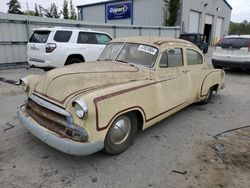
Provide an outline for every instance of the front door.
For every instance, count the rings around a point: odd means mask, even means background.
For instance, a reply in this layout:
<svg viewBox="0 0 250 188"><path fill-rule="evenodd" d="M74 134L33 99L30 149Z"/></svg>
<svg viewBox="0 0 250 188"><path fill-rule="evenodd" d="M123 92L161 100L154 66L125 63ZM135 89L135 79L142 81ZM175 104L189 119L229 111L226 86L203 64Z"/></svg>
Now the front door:
<svg viewBox="0 0 250 188"><path fill-rule="evenodd" d="M173 49L169 49L165 52L163 52L159 66L160 67L157 74L162 79L166 79L166 81L162 82L161 83L161 93L163 100L162 99L162 104L163 106L161 110L170 110L175 108L185 103L187 99L186 93L188 89L187 84L187 77L186 79L187 70L185 66L184 67L183 50L182 48L171 48Z"/></svg>

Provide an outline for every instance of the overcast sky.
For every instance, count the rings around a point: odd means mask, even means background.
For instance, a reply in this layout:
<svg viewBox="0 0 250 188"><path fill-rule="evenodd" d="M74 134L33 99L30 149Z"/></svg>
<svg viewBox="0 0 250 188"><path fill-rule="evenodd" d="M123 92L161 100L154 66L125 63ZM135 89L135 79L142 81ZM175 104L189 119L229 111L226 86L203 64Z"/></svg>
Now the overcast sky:
<svg viewBox="0 0 250 188"><path fill-rule="evenodd" d="M229 3L233 8L231 20L235 22L243 22L241 21L246 20L250 21L250 0L227 0ZM58 9L62 9L62 5L64 0L56 0L52 1L44 0L19 0L19 1L21 4L22 10L26 10L27 9L26 2L28 2L29 8L30 9L34 9L34 4L36 3L41 5L46 8L49 7L52 2L56 3L56 5L60 8ZM73 0L73 3L75 6L80 5L97 2L103 1L105 0ZM0 12L6 12L8 8L9 7L5 4L10 0L0 0Z"/></svg>

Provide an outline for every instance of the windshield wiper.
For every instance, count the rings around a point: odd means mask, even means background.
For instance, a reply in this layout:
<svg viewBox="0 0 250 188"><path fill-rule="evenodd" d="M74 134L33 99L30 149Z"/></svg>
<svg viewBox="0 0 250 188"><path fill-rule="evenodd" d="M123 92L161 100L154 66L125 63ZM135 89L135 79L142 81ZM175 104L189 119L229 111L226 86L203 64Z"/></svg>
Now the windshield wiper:
<svg viewBox="0 0 250 188"><path fill-rule="evenodd" d="M128 64L129 63L123 60L115 59L117 60L114 60L119 62Z"/></svg>
<svg viewBox="0 0 250 188"><path fill-rule="evenodd" d="M97 61L112 61L112 59L97 59Z"/></svg>
<svg viewBox="0 0 250 188"><path fill-rule="evenodd" d="M123 60L117 60L116 58L115 62L116 61L127 64L134 67L137 66L133 63L127 62Z"/></svg>

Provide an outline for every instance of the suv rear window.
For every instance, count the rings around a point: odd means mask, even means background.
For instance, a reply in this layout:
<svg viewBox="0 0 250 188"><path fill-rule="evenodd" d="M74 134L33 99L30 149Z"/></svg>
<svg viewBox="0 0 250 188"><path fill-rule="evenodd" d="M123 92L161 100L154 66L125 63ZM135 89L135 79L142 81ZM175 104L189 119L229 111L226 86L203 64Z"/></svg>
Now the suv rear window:
<svg viewBox="0 0 250 188"><path fill-rule="evenodd" d="M29 41L31 43L46 43L50 33L50 31L35 31L31 37Z"/></svg>
<svg viewBox="0 0 250 188"><path fill-rule="evenodd" d="M225 38L217 45L220 46L222 48L237 48L248 47L249 43L249 39L247 38Z"/></svg>
<svg viewBox="0 0 250 188"><path fill-rule="evenodd" d="M54 41L59 42L68 42L69 41L72 34L72 31L60 31L60 30L56 32L54 37Z"/></svg>

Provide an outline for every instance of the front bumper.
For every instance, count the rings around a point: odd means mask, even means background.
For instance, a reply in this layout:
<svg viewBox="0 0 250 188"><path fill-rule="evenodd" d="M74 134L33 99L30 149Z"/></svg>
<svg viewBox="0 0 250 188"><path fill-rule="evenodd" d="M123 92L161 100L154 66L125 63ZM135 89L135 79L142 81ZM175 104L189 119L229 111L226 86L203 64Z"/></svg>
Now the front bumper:
<svg viewBox="0 0 250 188"><path fill-rule="evenodd" d="M24 127L35 136L40 139L40 140L57 149L65 153L72 154L70 155L84 156L92 154L103 149L104 145L104 141L98 141L90 143L83 143L74 141L67 138L63 138L59 135L41 126L32 119L25 111L25 107L23 106L18 109L18 110L17 114L18 118Z"/></svg>
<svg viewBox="0 0 250 188"><path fill-rule="evenodd" d="M245 68L250 69L250 61L241 61L243 62L230 61L220 60L212 59L212 63L214 66L221 67L225 67L240 68Z"/></svg>

